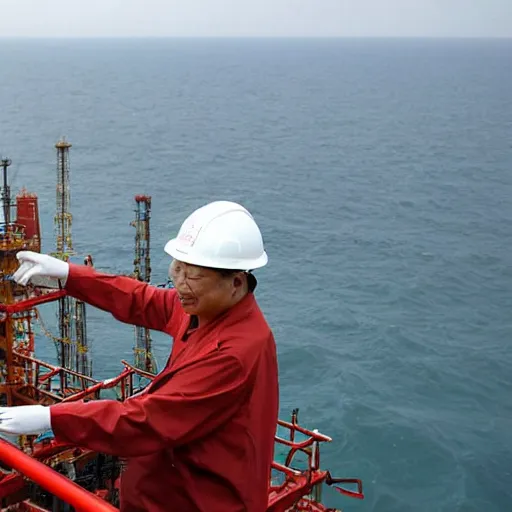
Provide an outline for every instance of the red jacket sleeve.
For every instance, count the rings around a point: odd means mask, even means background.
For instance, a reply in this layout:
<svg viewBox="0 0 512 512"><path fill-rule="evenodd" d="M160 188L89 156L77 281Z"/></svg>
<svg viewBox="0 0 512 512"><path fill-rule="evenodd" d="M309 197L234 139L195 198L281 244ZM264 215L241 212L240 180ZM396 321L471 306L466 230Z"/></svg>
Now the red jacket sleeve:
<svg viewBox="0 0 512 512"><path fill-rule="evenodd" d="M119 321L155 330L164 331L179 306L175 307L177 303L176 290L159 288L126 276L118 276L98 272L92 267L70 264L69 273L65 288L68 294L91 305L110 313ZM170 325L178 325L176 321ZM175 336L175 332L170 333Z"/></svg>
<svg viewBox="0 0 512 512"><path fill-rule="evenodd" d="M137 457L190 442L202 437L229 420L240 408L249 392L249 379L238 359L216 350L208 357L189 367L184 367L153 392L134 397L123 402L111 401L70 402L51 406L51 417L52 429L58 441L70 443L99 452L124 457Z"/></svg>

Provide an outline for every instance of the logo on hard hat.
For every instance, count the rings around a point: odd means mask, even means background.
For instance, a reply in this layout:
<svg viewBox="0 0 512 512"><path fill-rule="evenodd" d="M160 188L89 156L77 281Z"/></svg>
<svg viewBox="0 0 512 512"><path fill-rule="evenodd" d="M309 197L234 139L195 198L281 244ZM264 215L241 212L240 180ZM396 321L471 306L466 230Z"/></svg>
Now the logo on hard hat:
<svg viewBox="0 0 512 512"><path fill-rule="evenodd" d="M197 238L200 228L195 226L192 224L189 226L185 227L179 235L178 240L182 246L193 246Z"/></svg>

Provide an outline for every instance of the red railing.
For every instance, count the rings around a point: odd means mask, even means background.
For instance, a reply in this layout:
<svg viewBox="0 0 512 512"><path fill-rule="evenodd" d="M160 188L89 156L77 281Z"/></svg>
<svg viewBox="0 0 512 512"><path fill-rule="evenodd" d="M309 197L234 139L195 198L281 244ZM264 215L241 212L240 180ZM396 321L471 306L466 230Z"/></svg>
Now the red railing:
<svg viewBox="0 0 512 512"><path fill-rule="evenodd" d="M89 492L44 464L34 459L3 439L0 439L0 460L13 469L21 473L60 499L71 505L79 512L120 512L114 507L105 501Z"/></svg>
<svg viewBox="0 0 512 512"><path fill-rule="evenodd" d="M298 410L293 410L291 422L278 420L278 425L289 431L289 440L275 434L276 445L289 448L287 455L283 464L273 461L272 468L284 476L282 482L270 486L269 507L268 511L275 512L280 512L288 509L291 504L296 503L299 498L311 493L316 494L314 489L324 483L332 487L339 493L353 498L364 499L362 480L350 478L333 478L329 471L320 469L320 443L333 441L330 437L315 431L304 428L299 425L297 417ZM292 467L293 460L298 452L307 456L307 469L299 470ZM308 506L312 508L298 508L293 510L329 511L334 509L327 509L314 499ZM333 484L349 484L353 486L357 486L357 490L351 490ZM298 442L297 438L299 433L307 437L303 440Z"/></svg>
<svg viewBox="0 0 512 512"><path fill-rule="evenodd" d="M41 295L29 298L15 302L11 304L0 304L0 312L5 312L9 314L12 314L28 310L42 304L54 301L67 295L65 290L56 290Z"/></svg>
<svg viewBox="0 0 512 512"><path fill-rule="evenodd" d="M329 472L319 468L319 443L328 442L332 439L316 431L312 431L298 426L295 412L291 423L279 420L279 425L289 429L290 440L275 435L275 440L278 444L290 448L284 464L273 461L272 468L284 475L284 482L270 486L267 512L283 512L293 506L296 511L302 510L314 512L336 512L323 506L316 498L315 488L325 483L340 493L353 498L364 499L362 483L359 479L333 478ZM78 485L33 457L28 455L7 441L0 439L0 461L31 480L63 501L71 505L79 512L118 512L118 509ZM4 493L14 492L20 488L21 482L15 473L4 478L5 486ZM291 467L292 460L297 452L306 453L308 461L306 470L295 469ZM48 447L35 456L41 458L71 446L60 445ZM138 371L124 362L127 366L123 372L108 384L121 380L127 374ZM356 492L334 484L350 484L358 486ZM305 440L295 441L297 432L307 436ZM308 494L313 494L312 498L304 498ZM13 481L6 482L6 478Z"/></svg>

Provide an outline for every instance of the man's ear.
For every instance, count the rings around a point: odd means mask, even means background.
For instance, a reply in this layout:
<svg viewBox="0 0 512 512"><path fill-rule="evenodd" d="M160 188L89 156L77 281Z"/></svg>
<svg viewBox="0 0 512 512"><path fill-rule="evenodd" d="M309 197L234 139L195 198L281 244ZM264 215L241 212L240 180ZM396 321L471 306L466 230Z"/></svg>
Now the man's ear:
<svg viewBox="0 0 512 512"><path fill-rule="evenodd" d="M233 284L235 289L240 289L244 284L244 279L242 275L243 274L236 274L233 279Z"/></svg>

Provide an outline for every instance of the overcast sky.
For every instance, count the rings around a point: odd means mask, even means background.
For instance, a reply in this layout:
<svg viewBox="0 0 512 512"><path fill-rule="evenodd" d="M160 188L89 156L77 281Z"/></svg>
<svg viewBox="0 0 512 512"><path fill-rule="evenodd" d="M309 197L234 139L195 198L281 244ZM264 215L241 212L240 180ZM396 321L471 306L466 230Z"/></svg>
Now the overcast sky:
<svg viewBox="0 0 512 512"><path fill-rule="evenodd" d="M177 36L414 36L469 37L512 37L512 0L0 0L0 34L4 36L55 37L72 36L76 37Z"/></svg>

